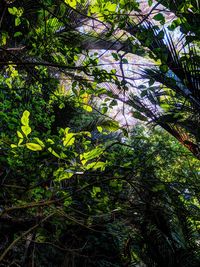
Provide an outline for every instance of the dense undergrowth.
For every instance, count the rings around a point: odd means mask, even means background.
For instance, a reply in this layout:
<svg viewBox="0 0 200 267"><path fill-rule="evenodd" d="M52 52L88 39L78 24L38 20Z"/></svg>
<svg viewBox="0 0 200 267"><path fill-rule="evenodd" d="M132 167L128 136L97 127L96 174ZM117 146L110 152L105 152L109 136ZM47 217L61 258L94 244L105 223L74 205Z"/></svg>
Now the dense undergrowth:
<svg viewBox="0 0 200 267"><path fill-rule="evenodd" d="M198 81L197 68L198 55L193 55L198 48L198 40L187 39L187 43L197 46L181 59L163 46L164 35L160 31L157 43L157 28L148 23L143 25L136 36L128 17L125 15L128 11L141 12L137 1L119 1L120 8L118 12L116 1L105 1L92 7L83 1L16 1L0 1L0 26L1 30L0 65L0 220L0 266L33 267L82 267L86 266L111 267L145 266L150 267L198 267L200 263L200 232L199 177L200 170L198 145L199 140L198 115ZM108 40L100 45L109 45L110 39L115 51L117 43L111 40L116 31L115 24L129 33L128 42L121 41L122 49L111 54L122 70L121 65L129 62L120 54L127 48L129 53L140 55L145 54L158 61L161 56L161 62L157 70L153 70L154 80L150 70L144 75L143 79L149 79L149 83L137 88L140 92L126 99L131 84L114 69L103 69L98 66L102 46L95 48L99 52L89 53L92 38L96 38L93 44L98 46L98 36L84 32L88 19L106 25L109 29L103 30L102 37ZM146 121L148 125L138 123L128 128L121 127L110 115L112 108L118 105L118 100L122 100L134 109L132 115L141 120ZM182 4L174 6L171 0L168 8L178 16L173 9L177 8L184 20L172 22L174 29L179 26L184 34L184 25L194 38L198 32L197 28L182 11ZM191 94L184 99L185 86L194 89ZM155 19L162 26L165 22L160 12ZM186 68L184 64L188 62L188 54L192 58L194 65ZM176 74L169 79L166 68L171 68ZM191 0L192 7L185 4L197 16L195 5ZM123 16L118 22L114 14L121 11ZM118 88L119 95L112 90L113 86ZM98 20L101 12L104 19ZM130 45L135 37L137 42ZM152 6L152 1L148 1L148 5Z"/></svg>

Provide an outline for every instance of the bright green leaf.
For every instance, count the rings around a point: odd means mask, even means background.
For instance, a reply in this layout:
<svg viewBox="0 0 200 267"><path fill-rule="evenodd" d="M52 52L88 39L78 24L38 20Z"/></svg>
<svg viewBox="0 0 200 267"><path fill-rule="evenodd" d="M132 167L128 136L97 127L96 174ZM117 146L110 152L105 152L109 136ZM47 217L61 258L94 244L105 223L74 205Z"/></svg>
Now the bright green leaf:
<svg viewBox="0 0 200 267"><path fill-rule="evenodd" d="M75 137L73 136L76 134L72 133L70 133L66 134L66 135L63 139L63 145L65 146L69 146L73 145L75 141Z"/></svg>
<svg viewBox="0 0 200 267"><path fill-rule="evenodd" d="M76 0L65 0L65 3L72 7L72 8L76 8L77 2Z"/></svg>
<svg viewBox="0 0 200 267"><path fill-rule="evenodd" d="M83 109L87 111L88 112L92 112L92 110L93 110L91 106L87 105L83 105Z"/></svg>
<svg viewBox="0 0 200 267"><path fill-rule="evenodd" d="M103 130L103 129L101 126L97 126L97 130L101 133Z"/></svg>
<svg viewBox="0 0 200 267"><path fill-rule="evenodd" d="M51 139L49 139L49 138L45 141L51 144L52 144L56 143Z"/></svg>
<svg viewBox="0 0 200 267"><path fill-rule="evenodd" d="M8 8L8 12L12 15L16 15L18 10L16 9L18 8L14 7L12 8Z"/></svg>
<svg viewBox="0 0 200 267"><path fill-rule="evenodd" d="M18 17L16 17L15 20L15 26L19 26L21 23L21 19Z"/></svg>
<svg viewBox="0 0 200 267"><path fill-rule="evenodd" d="M31 143L26 143L26 147L31 150L34 151L41 151L43 149L39 144Z"/></svg>
<svg viewBox="0 0 200 267"><path fill-rule="evenodd" d="M68 169L66 170L63 168L61 167L57 169L54 173L55 181L59 181L59 182L63 180L71 178L74 174L74 173L73 171Z"/></svg>
<svg viewBox="0 0 200 267"><path fill-rule="evenodd" d="M91 160L95 158L100 156L102 154L103 150L103 149L98 147L88 152L86 152L80 155L80 158L81 160L84 159L88 161L89 160Z"/></svg>
<svg viewBox="0 0 200 267"><path fill-rule="evenodd" d="M31 133L31 127L30 127L27 125L23 126L21 126L21 129L23 133L24 133L26 137Z"/></svg>
<svg viewBox="0 0 200 267"><path fill-rule="evenodd" d="M58 158L60 158L60 157L51 147L47 149L49 150L48 151L53 155Z"/></svg>
<svg viewBox="0 0 200 267"><path fill-rule="evenodd" d="M111 12L115 12L116 10L117 5L113 3L111 3L110 1L106 3L105 9L106 9Z"/></svg>
<svg viewBox="0 0 200 267"><path fill-rule="evenodd" d="M17 133L18 137L23 139L24 137L20 131L17 131Z"/></svg>
<svg viewBox="0 0 200 267"><path fill-rule="evenodd" d="M40 146L44 148L45 146L43 142L41 141L43 140L38 139L40 138L34 137L33 140L37 142Z"/></svg>
<svg viewBox="0 0 200 267"><path fill-rule="evenodd" d="M30 112L26 110L23 112L23 114L21 119L21 123L25 126L29 124L29 120Z"/></svg>
<svg viewBox="0 0 200 267"><path fill-rule="evenodd" d="M1 35L1 45L6 45L8 36L8 33L6 32L2 32Z"/></svg>
<svg viewBox="0 0 200 267"><path fill-rule="evenodd" d="M83 159L82 158L81 162L84 167L87 162L87 160Z"/></svg>
<svg viewBox="0 0 200 267"><path fill-rule="evenodd" d="M14 144L11 144L11 148L15 148L19 146L16 145Z"/></svg>
<svg viewBox="0 0 200 267"><path fill-rule="evenodd" d="M92 169L93 170L101 169L101 171L104 171L106 166L106 163L104 162L98 161L100 162L93 162L89 164L86 166L86 170Z"/></svg>
<svg viewBox="0 0 200 267"><path fill-rule="evenodd" d="M23 142L23 139L20 138L18 144L19 147Z"/></svg>

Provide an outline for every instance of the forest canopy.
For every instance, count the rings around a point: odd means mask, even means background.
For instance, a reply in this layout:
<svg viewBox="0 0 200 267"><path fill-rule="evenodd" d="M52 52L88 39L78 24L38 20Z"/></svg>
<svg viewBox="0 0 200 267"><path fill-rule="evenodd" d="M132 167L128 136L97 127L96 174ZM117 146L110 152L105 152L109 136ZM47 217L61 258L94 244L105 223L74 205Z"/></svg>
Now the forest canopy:
<svg viewBox="0 0 200 267"><path fill-rule="evenodd" d="M200 207L199 203L200 173L200 39L200 12L199 1L193 0L176 1L170 0L165 1L91 0L25 0L1 0L0 5L0 176L1 181L0 200L0 266L41 267L49 266L76 267L90 266L109 267L133 266L162 267L198 267L200 263Z"/></svg>

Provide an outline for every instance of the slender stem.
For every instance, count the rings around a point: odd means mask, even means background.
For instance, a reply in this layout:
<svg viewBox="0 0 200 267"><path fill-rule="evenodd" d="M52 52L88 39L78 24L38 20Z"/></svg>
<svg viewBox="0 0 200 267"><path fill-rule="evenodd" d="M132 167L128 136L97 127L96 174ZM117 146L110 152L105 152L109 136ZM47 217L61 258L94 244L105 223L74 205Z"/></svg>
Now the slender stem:
<svg viewBox="0 0 200 267"><path fill-rule="evenodd" d="M47 216L42 220L41 221L40 223L36 224L30 228L21 235L16 238L4 251L0 256L0 262L4 259L7 253L11 250L14 245L15 245L24 237L35 229L42 223L48 219L56 213L54 212L52 213Z"/></svg>

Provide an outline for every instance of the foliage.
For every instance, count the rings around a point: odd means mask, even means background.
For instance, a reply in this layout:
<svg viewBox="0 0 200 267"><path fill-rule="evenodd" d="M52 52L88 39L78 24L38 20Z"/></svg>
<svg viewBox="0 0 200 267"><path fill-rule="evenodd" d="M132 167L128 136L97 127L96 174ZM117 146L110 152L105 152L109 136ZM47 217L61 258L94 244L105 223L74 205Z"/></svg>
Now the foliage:
<svg viewBox="0 0 200 267"><path fill-rule="evenodd" d="M199 235L199 225L198 221L199 215L198 192L194 189L198 181L198 176L192 171L199 168L199 163L187 153L186 149L181 149L174 139L169 138L168 134L165 134L160 131L144 135L144 131L135 129L127 149L126 145L118 157L118 150L116 147L115 157L116 165L120 163L120 167L126 175L126 179L128 184L124 198L128 200L129 208L126 215L132 228L130 232L129 245L129 251L132 261L136 263L142 262L149 266L198 266L199 262L199 246L194 239ZM126 207L124 211L126 214Z"/></svg>
<svg viewBox="0 0 200 267"><path fill-rule="evenodd" d="M173 138L161 129L148 130L144 127L135 126L131 133L121 127L119 123L109 117L109 112L118 105L117 98L136 108L132 115L146 122L150 118L177 138L198 157L188 141L198 146L198 126L195 132L188 128L190 119L198 122L198 115L191 119L191 115L198 110L198 56L195 52L198 48L198 28L189 20L188 11L198 15L197 1L187 1L174 5L172 1L163 1L163 5L176 13L177 17L168 28L173 31L178 25L186 36L186 45L188 49L185 55L175 53L170 35L154 25L146 17L141 23L140 16L140 4L136 1L64 1L60 0L36 1L6 1L1 1L0 8L1 47L0 52L1 65L0 74L0 176L1 180L0 201L0 265L5 266L100 266L169 266L199 266L200 259L199 238L199 161ZM130 52L134 54L145 55L161 63L156 69L143 70L142 77L149 80L149 87L136 87L143 92L133 96L127 101L126 94L130 87L123 74L122 62L125 65L129 63L121 52ZM110 44L115 51L110 53L115 61L120 61L121 76L113 67L102 69L100 60L102 49L112 50ZM169 93L169 97L159 102L152 102L159 87L157 82L164 84L159 96ZM166 23L163 14L159 13L152 18L162 27ZM112 41L121 30L129 34L125 39ZM155 113L153 107L144 103L148 100L162 109L159 114ZM183 140L179 138L181 129L185 129L191 134ZM180 112L173 108L177 100L182 104ZM131 17L132 12L137 15L138 25ZM118 88L118 95L111 87ZM87 27L97 29L96 33ZM150 7L154 1L148 1ZM91 27L91 21L97 24ZM103 99L102 104L96 99ZM188 63L192 57L192 65ZM96 48L97 52L89 51ZM98 23L101 27L98 33ZM192 93L187 95L189 89Z"/></svg>

